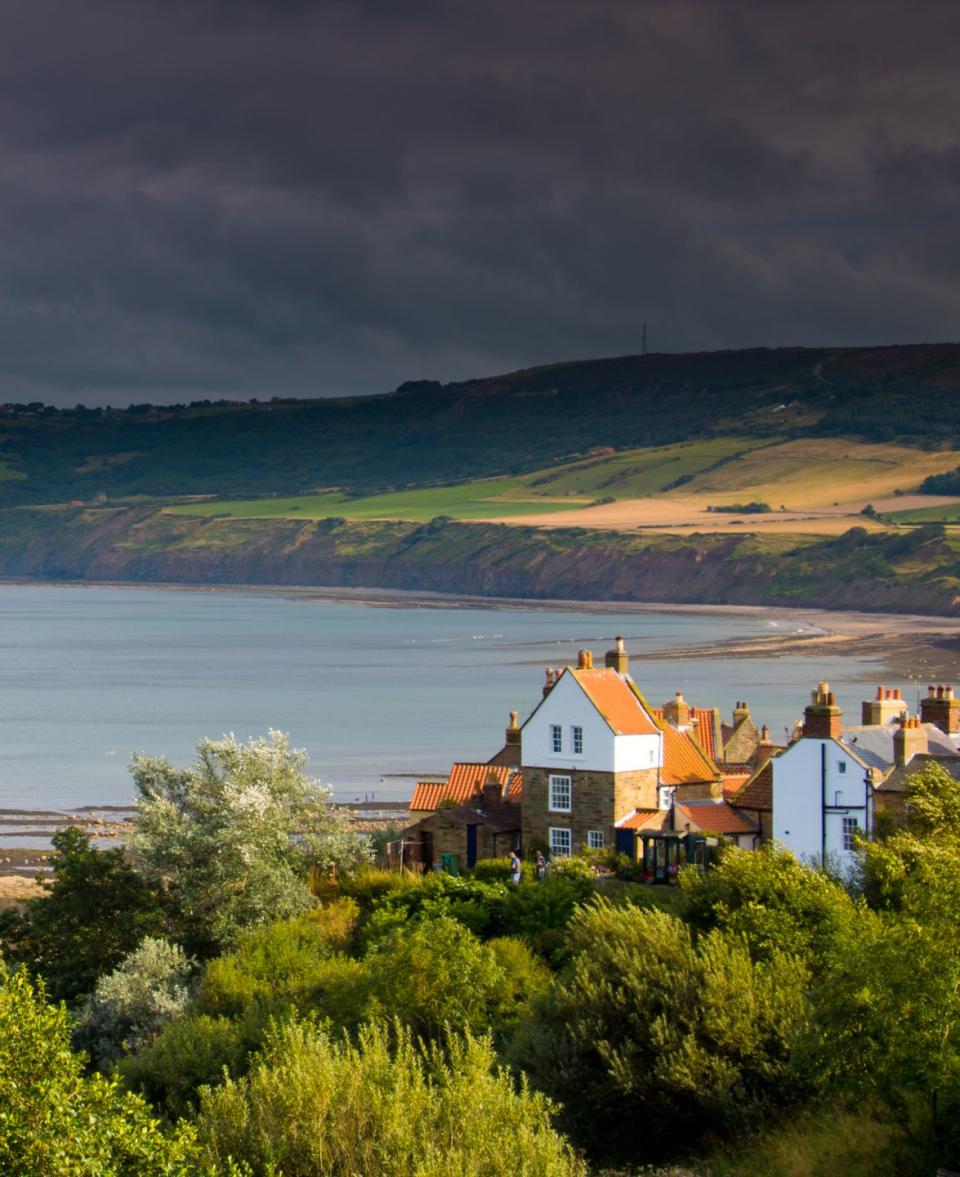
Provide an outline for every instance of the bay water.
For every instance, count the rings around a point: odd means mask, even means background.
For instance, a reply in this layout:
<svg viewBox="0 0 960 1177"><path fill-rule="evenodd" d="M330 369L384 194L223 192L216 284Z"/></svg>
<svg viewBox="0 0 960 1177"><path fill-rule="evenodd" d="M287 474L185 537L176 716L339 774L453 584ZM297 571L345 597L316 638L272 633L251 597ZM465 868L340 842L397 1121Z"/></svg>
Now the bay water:
<svg viewBox="0 0 960 1177"><path fill-rule="evenodd" d="M408 775L445 773L453 759L486 760L500 747L511 708L526 716L540 698L544 667L575 663L578 648L589 648L600 663L615 634L624 634L634 677L651 703L659 705L679 688L696 706L718 706L727 718L737 700L746 699L777 741L800 715L816 680L828 679L851 715L881 675L877 663L853 655L660 659L650 653L748 637L811 631L785 611L754 614L565 611L548 609L381 607L254 592L0 585L0 808L57 808L128 803L133 795L127 764L135 751L167 756L174 763L189 764L198 738L232 732L242 739L280 728L309 753L311 773L332 786L338 799L404 799L412 786Z"/></svg>

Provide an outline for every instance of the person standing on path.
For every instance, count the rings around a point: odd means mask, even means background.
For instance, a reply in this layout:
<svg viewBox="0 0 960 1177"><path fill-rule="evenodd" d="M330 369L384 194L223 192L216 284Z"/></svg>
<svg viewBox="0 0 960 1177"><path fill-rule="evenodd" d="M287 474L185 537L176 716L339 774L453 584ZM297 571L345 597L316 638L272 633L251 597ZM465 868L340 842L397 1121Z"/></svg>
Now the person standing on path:
<svg viewBox="0 0 960 1177"><path fill-rule="evenodd" d="M522 863L515 849L510 853L510 873L511 881L515 886L520 883L522 875Z"/></svg>

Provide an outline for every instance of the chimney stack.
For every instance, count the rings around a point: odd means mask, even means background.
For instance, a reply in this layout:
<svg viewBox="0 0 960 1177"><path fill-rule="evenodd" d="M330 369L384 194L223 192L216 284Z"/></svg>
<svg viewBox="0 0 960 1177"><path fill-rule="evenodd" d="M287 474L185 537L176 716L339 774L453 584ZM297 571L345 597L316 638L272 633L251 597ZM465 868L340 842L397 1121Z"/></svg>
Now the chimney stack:
<svg viewBox="0 0 960 1177"><path fill-rule="evenodd" d="M806 738L839 739L841 731L842 711L836 703L835 693L830 690L828 683L822 682L811 694L811 702L805 709L802 735Z"/></svg>
<svg viewBox="0 0 960 1177"><path fill-rule="evenodd" d="M764 724L761 733L761 738L758 744L756 753L757 763L758 766L770 759L774 751L774 747L770 737L768 725Z"/></svg>
<svg viewBox="0 0 960 1177"><path fill-rule="evenodd" d="M929 685L927 698L921 700L920 722L933 724L948 735L960 735L960 699L955 698L953 685Z"/></svg>
<svg viewBox="0 0 960 1177"><path fill-rule="evenodd" d="M904 766L910 763L916 755L928 753L928 735L926 729L922 726L920 718L905 716L894 734L894 758L897 766Z"/></svg>
<svg viewBox="0 0 960 1177"><path fill-rule="evenodd" d="M616 647L605 654L605 667L615 670L619 674L623 675L628 673L629 665L629 657L624 647L624 640L622 636L616 636Z"/></svg>
<svg viewBox="0 0 960 1177"><path fill-rule="evenodd" d="M735 727L742 721L750 717L750 711L748 703L743 701L738 701L735 706L733 713L733 726Z"/></svg>
<svg viewBox="0 0 960 1177"><path fill-rule="evenodd" d="M505 742L507 746L515 746L519 747L521 743L521 731L518 720L519 716L518 712L514 710L510 712L510 722L506 729L506 737Z"/></svg>
<svg viewBox="0 0 960 1177"><path fill-rule="evenodd" d="M494 771L491 769L482 788L482 802L484 809L488 810L498 808L503 805L503 788Z"/></svg>
<svg viewBox="0 0 960 1177"><path fill-rule="evenodd" d="M864 700L861 705L861 721L864 726L885 725L897 720L903 719L908 713L907 703L902 698L900 689L888 688L882 685L877 688L875 699Z"/></svg>
<svg viewBox="0 0 960 1177"><path fill-rule="evenodd" d="M684 698L682 692L677 690L674 698L663 704L664 718L675 727L682 729L690 726L692 712L689 704Z"/></svg>
<svg viewBox="0 0 960 1177"><path fill-rule="evenodd" d="M591 651L582 648L578 653L578 661L577 668L581 670L593 670L593 660Z"/></svg>
<svg viewBox="0 0 960 1177"><path fill-rule="evenodd" d="M553 667L547 667L545 673L545 681L542 689L542 693L545 698L548 695L555 684L556 678L556 673Z"/></svg>

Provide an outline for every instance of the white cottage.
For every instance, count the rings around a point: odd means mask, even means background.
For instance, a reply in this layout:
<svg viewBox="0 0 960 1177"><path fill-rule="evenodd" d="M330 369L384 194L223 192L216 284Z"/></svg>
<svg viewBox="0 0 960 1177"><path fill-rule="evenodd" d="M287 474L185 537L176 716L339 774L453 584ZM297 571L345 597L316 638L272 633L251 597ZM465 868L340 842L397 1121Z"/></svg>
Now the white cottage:
<svg viewBox="0 0 960 1177"><path fill-rule="evenodd" d="M857 836L872 830L874 795L874 770L841 737L842 713L828 684L822 682L812 694L811 702L805 710L802 736L769 763L772 772L773 836L803 861L813 865L825 865L848 875L856 863L855 844Z"/></svg>

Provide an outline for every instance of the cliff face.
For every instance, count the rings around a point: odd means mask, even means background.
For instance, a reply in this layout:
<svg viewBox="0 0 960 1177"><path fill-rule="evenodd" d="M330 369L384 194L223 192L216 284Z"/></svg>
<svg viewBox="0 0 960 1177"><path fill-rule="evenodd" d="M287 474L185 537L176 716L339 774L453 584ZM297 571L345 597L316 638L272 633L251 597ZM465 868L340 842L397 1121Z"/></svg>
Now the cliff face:
<svg viewBox="0 0 960 1177"><path fill-rule="evenodd" d="M788 549L769 550L753 536L640 537L571 529L546 532L498 525L433 522L428 524L204 518L168 515L154 508L82 510L24 508L0 512L0 576L30 579L388 588L500 597L687 603L796 605L960 616L960 558L942 538L916 544L903 555L906 571L872 537L819 542L805 540Z"/></svg>

